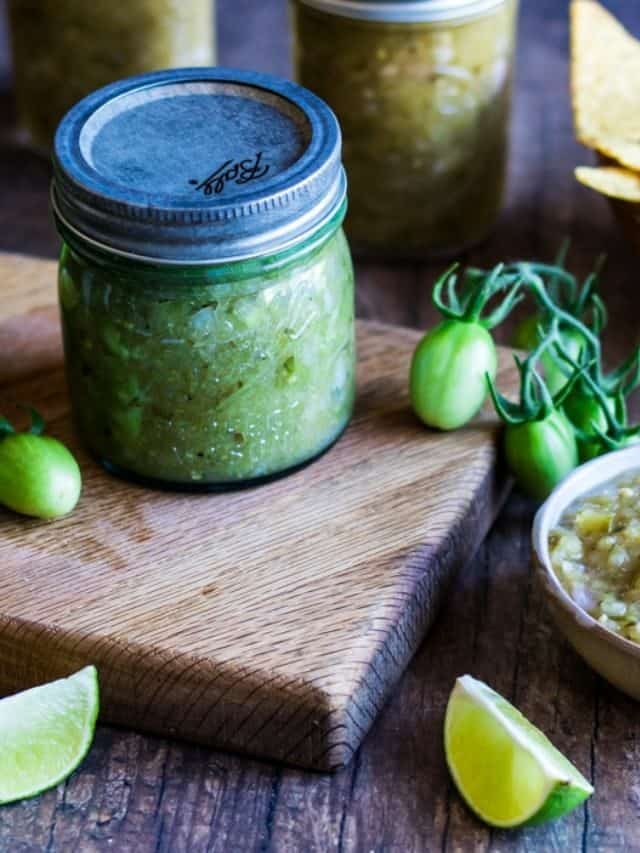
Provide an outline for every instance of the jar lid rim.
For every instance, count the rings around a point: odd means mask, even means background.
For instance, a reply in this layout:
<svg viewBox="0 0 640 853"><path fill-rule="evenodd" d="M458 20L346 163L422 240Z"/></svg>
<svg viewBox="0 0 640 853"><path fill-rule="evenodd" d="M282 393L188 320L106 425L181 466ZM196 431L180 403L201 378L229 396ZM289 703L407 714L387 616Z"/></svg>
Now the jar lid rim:
<svg viewBox="0 0 640 853"><path fill-rule="evenodd" d="M505 3L506 0L298 0L304 5L340 16L355 19L393 23L446 22L475 17L484 14Z"/></svg>
<svg viewBox="0 0 640 853"><path fill-rule="evenodd" d="M216 266L254 260L272 252L241 251L238 255L217 256L208 258L181 259L162 257L153 254L145 255L133 251L107 244L98 239L80 231L66 219L61 212L56 198L55 187L52 181L49 196L49 202L53 215L61 229L100 252L114 255L132 262L162 267L193 267ZM278 246L277 253L284 253L304 242L313 238L336 217L340 216L339 223L343 221L347 205L346 188L346 176L343 168L342 173L343 178L342 189L336 207L327 211L323 219L317 222L306 232L291 237L288 242L283 242Z"/></svg>
<svg viewBox="0 0 640 853"><path fill-rule="evenodd" d="M306 238L333 217L345 198L345 176L341 161L341 132L335 115L321 99L299 85L267 74L224 68L190 68L154 72L115 82L89 95L68 112L58 127L54 144L52 196L58 219L79 234L122 255L175 264L220 263L274 254ZM211 179L222 173L224 181L210 185Z"/></svg>

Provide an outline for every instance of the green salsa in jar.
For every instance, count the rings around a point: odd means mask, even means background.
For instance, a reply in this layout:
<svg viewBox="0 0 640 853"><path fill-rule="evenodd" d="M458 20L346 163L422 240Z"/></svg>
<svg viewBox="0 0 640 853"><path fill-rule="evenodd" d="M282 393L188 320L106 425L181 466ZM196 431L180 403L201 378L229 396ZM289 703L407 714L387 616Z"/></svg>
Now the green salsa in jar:
<svg viewBox="0 0 640 853"><path fill-rule="evenodd" d="M297 80L325 99L335 111L343 128L345 165L349 179L350 199L347 232L355 250L375 256L412 258L432 254L452 254L485 238L494 224L501 205L505 174L517 0L421 0L393 2L374 0L292 0Z"/></svg>
<svg viewBox="0 0 640 853"><path fill-rule="evenodd" d="M88 449L111 471L131 478L177 488L206 489L246 485L293 470L326 450L342 433L352 414L355 387L354 282L349 249L341 227L346 206L338 123L324 103L297 86L262 75L216 69L149 74L102 90L84 101L65 118L57 135L53 195L54 212L64 241L59 270L59 291L67 373L75 424ZM177 154L183 138L173 128L190 127L190 151ZM155 194L142 196L152 209L137 204L146 185ZM135 174L135 185L124 188L127 174ZM176 121L168 127L161 119L169 112ZM210 143L212 127L219 141ZM87 189L93 196L87 212Z"/></svg>
<svg viewBox="0 0 640 853"><path fill-rule="evenodd" d="M50 147L57 124L70 107L93 90L121 78L158 69L183 66L206 66L215 64L215 0L59 0L8 0L11 43L19 123L33 145L44 150Z"/></svg>

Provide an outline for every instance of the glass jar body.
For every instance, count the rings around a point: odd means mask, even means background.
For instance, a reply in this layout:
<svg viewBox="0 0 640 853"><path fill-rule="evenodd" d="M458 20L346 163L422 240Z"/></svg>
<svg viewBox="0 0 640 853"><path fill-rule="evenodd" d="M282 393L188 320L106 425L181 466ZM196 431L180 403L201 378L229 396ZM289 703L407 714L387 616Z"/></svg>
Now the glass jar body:
<svg viewBox="0 0 640 853"><path fill-rule="evenodd" d="M70 107L90 92L118 79L157 69L184 66L203 66L215 64L215 0L131 0L126 3L99 0L89 3L84 0L9 0L9 21L19 125L32 145L46 151L51 145L57 124Z"/></svg>
<svg viewBox="0 0 640 853"><path fill-rule="evenodd" d="M292 0L295 39L295 64L297 79L329 103L338 116L343 132L343 157L350 187L350 208L346 227L354 251L380 257L419 257L430 254L452 254L485 238L494 224L501 205L506 168L508 128L517 0L506 0L492 10L469 20L399 23L352 19L309 7L301 0Z"/></svg>
<svg viewBox="0 0 640 853"><path fill-rule="evenodd" d="M274 258L206 267L148 267L90 253L67 235L60 262L59 290L67 372L75 425L88 449L111 471L149 483L196 490L232 487L273 477L310 461L338 439L351 417L355 391L354 298L352 265L347 243L339 222L317 243Z"/></svg>

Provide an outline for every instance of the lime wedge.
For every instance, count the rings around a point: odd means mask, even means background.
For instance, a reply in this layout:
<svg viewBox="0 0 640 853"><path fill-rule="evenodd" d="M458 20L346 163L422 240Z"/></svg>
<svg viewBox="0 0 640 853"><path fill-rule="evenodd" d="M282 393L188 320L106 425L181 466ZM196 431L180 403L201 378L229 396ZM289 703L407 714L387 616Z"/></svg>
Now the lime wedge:
<svg viewBox="0 0 640 853"><path fill-rule="evenodd" d="M580 804L593 793L593 788L577 769L513 706L484 683L466 675L457 680L449 699L445 718L444 743L447 762L459 792L473 811L488 824L498 827L513 827L528 823L540 823L565 814Z"/></svg>
<svg viewBox="0 0 640 853"><path fill-rule="evenodd" d="M33 796L56 785L70 775L83 760L92 742L99 705L98 679L95 667L89 666L69 677L39 686L0 700L0 805Z"/></svg>

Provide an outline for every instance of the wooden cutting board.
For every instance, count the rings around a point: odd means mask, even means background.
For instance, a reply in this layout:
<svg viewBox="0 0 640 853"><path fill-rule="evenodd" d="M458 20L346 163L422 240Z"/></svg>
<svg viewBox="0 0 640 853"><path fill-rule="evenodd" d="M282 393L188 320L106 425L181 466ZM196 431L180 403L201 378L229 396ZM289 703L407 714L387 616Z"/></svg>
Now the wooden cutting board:
<svg viewBox="0 0 640 853"><path fill-rule="evenodd" d="M109 476L84 453L71 432L55 297L55 263L0 254L0 414L25 421L18 404L34 405L45 416L51 433L69 444L79 459L84 475L83 497L75 513L54 523L30 520L0 509L0 688L2 695L70 673L91 661L99 667L103 720L312 768L332 770L348 762L426 632L454 569L469 559L490 526L505 493L505 481L496 470L496 421L486 412L472 426L447 435L428 431L411 415L407 395L407 368L418 334L406 329L363 322L359 325L359 391L355 419L340 442L316 463L285 479L249 491L215 495L179 495L146 490ZM508 388L515 378L502 352L500 383Z"/></svg>

